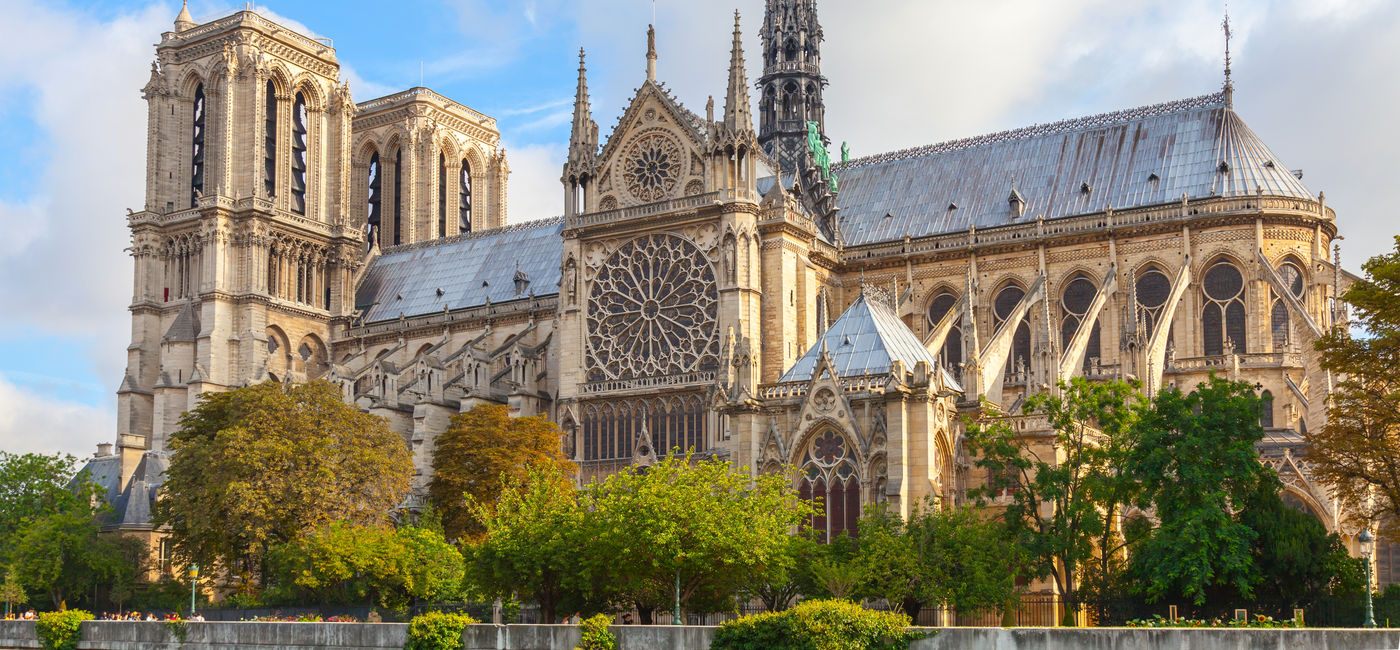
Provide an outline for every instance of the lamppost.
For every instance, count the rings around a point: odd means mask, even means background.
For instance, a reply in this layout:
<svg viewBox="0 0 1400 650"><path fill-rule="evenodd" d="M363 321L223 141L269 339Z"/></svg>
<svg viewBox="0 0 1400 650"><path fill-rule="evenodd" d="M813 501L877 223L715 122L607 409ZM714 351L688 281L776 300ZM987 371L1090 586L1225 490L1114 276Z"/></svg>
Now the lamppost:
<svg viewBox="0 0 1400 650"><path fill-rule="evenodd" d="M191 582L190 613L190 617L195 616L197 579L199 572L199 568L196 562L190 565L189 575Z"/></svg>
<svg viewBox="0 0 1400 650"><path fill-rule="evenodd" d="M673 625L684 625L684 624L681 618L680 597L680 582L679 567L676 571L675 584L675 596L673 614Z"/></svg>
<svg viewBox="0 0 1400 650"><path fill-rule="evenodd" d="M1362 531L1358 539L1360 546L1360 551L1365 563L1366 577L1365 592L1366 614L1362 627L1371 628L1377 627L1373 615L1371 584L1371 560L1374 548L1374 537L1368 528Z"/></svg>

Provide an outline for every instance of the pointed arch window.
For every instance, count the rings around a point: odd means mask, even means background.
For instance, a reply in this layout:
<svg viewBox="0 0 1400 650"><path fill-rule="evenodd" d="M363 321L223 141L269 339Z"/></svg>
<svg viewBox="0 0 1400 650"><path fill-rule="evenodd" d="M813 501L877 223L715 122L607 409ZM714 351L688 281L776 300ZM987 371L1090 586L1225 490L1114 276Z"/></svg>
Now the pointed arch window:
<svg viewBox="0 0 1400 650"><path fill-rule="evenodd" d="M276 169L277 136L277 101L275 84L270 79L266 85L265 91L264 114L264 185L265 195L270 198L275 195Z"/></svg>
<svg viewBox="0 0 1400 650"><path fill-rule="evenodd" d="M856 536L861 506L860 483L851 446L844 436L832 429L816 436L804 452L801 475L798 480L799 498L813 502L818 506L808 523L820 541L825 542L843 532L852 537Z"/></svg>
<svg viewBox="0 0 1400 650"><path fill-rule="evenodd" d="M472 228L472 189L471 168L468 160L464 157L461 162L459 189L459 232L470 232Z"/></svg>
<svg viewBox="0 0 1400 650"><path fill-rule="evenodd" d="M1081 324L1089 315L1089 310L1097 293L1097 287L1087 276L1080 273L1066 285L1061 298L1063 313L1061 324L1061 341L1062 351L1066 351ZM1086 372L1091 368L1092 360L1101 357L1099 324L1096 319L1088 334L1088 341L1082 366Z"/></svg>
<svg viewBox="0 0 1400 650"><path fill-rule="evenodd" d="M944 342L939 359L942 365L957 376L961 368L962 360L962 333L959 325L954 325L950 330ZM928 311L929 327L936 327L952 308L957 300L953 293L945 290L936 295L929 305Z"/></svg>
<svg viewBox="0 0 1400 650"><path fill-rule="evenodd" d="M1291 325L1288 307L1283 298L1279 296L1271 289L1270 329L1274 352L1286 351L1291 341ZM1277 266L1277 274L1292 295L1301 301L1304 296L1304 283L1302 273L1298 266L1291 261L1286 261Z"/></svg>
<svg viewBox="0 0 1400 650"><path fill-rule="evenodd" d="M1247 348L1246 316L1244 302L1244 280L1238 269L1227 261L1218 261L1205 274L1203 284L1203 307L1202 314L1203 354L1207 356L1224 355L1227 349L1243 353Z"/></svg>
<svg viewBox="0 0 1400 650"><path fill-rule="evenodd" d="M1270 391L1265 390L1261 393L1260 412L1260 424L1262 428L1267 429L1274 428L1274 397Z"/></svg>
<svg viewBox="0 0 1400 650"><path fill-rule="evenodd" d="M402 191L403 169L403 149L401 145L396 151L394 164L393 187L394 197L392 207L393 213L392 217L393 227L393 244L398 245L402 243L402 207L404 200Z"/></svg>
<svg viewBox="0 0 1400 650"><path fill-rule="evenodd" d="M1010 353L1008 357L1005 372L1012 383L1020 383L1026 380L1031 358L1030 326L1023 318L1014 331ZM999 328L1012 314L1025 295L1023 288L1013 284L1005 287L997 294L993 304L994 328Z"/></svg>
<svg viewBox="0 0 1400 650"><path fill-rule="evenodd" d="M378 242L380 235L382 192L382 172L379 155L377 151L370 156L367 172L367 217L368 240L371 246Z"/></svg>
<svg viewBox="0 0 1400 650"><path fill-rule="evenodd" d="M293 212L304 215L306 211L308 156L308 120L306 100L302 92L298 92L295 96L292 115L291 164L291 191L292 197L291 208Z"/></svg>
<svg viewBox="0 0 1400 650"><path fill-rule="evenodd" d="M1144 332L1148 337L1154 332L1164 313L1167 301L1171 293L1171 282L1163 271L1155 267L1148 267L1138 278L1134 286L1138 319L1144 326Z"/></svg>
<svg viewBox="0 0 1400 650"><path fill-rule="evenodd" d="M440 152L439 157L438 180L438 237L443 237L447 235L446 231L447 199L447 173L445 154Z"/></svg>
<svg viewBox="0 0 1400 650"><path fill-rule="evenodd" d="M202 83L196 86L192 108L192 148L191 183L190 206L195 207L197 198L203 193L204 187L205 165L206 107L204 87Z"/></svg>

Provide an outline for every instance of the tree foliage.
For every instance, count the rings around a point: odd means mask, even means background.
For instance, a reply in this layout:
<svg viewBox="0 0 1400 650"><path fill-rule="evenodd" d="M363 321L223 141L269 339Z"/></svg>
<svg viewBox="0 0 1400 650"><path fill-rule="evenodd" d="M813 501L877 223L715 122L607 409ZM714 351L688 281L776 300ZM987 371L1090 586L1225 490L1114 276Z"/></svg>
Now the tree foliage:
<svg viewBox="0 0 1400 650"><path fill-rule="evenodd" d="M183 416L169 443L172 454L162 495L155 507L153 522L170 528L177 557L206 566L220 566L247 583L260 575L268 547L294 540L298 535L338 521L366 525L384 522L389 510L403 501L413 472L410 455L402 438L388 429L387 422L343 402L338 389L324 380L294 385L267 382L225 392L202 395L200 403Z"/></svg>
<svg viewBox="0 0 1400 650"><path fill-rule="evenodd" d="M566 474L575 470L562 451L562 433L557 425L543 417L510 417L508 406L500 405L480 405L451 419L448 429L437 438L433 459L433 477L429 486L429 497L441 516L448 539L479 537L484 531L473 511L474 506L493 507L502 488L501 475L523 479L531 466L556 465Z"/></svg>
<svg viewBox="0 0 1400 650"><path fill-rule="evenodd" d="M10 561L18 548L18 541L28 523L56 513L73 510L90 511L90 501L96 490L87 484L69 485L76 473L77 459L70 455L16 454L0 451L0 561Z"/></svg>
<svg viewBox="0 0 1400 650"><path fill-rule="evenodd" d="M644 611L670 605L675 581L679 579L681 601L690 610L722 606L743 584L752 583L756 574L780 559L789 530L810 515L810 506L798 498L788 476L767 473L754 478L721 460L694 461L688 456L668 458L648 468L633 468L606 478L585 492L585 508L589 513L583 524L589 552L583 561L587 576L616 604L635 604Z"/></svg>
<svg viewBox="0 0 1400 650"><path fill-rule="evenodd" d="M1317 341L1316 347L1322 354L1322 367L1333 374L1335 383L1324 428L1307 431L1308 460L1315 474L1334 489L1339 500L1354 506L1364 519L1382 521L1392 534L1400 533L1395 524L1400 521L1400 374L1394 371L1400 364L1400 276L1400 236L1393 251L1372 258L1362 266L1366 277L1355 282L1341 297L1354 309L1355 322L1365 333L1355 337L1345 327L1339 326Z"/></svg>
<svg viewBox="0 0 1400 650"><path fill-rule="evenodd" d="M987 485L970 491L971 496L984 504L997 494L1010 494L1001 516L1008 528L1033 559L1033 574L1054 579L1059 592L1074 602L1085 569L1106 573L1109 561L1119 546L1117 533L1122 524L1121 508L1136 492L1136 484L1122 471L1134 442L1130 432L1148 406L1132 382L1090 382L1077 377L1068 383L1059 383L1059 393L1039 393L1026 400L1025 413L1043 414L1054 433L1053 441L1029 441L1001 420L969 430L969 450L977 456L976 465L988 471ZM1064 625L1073 625L1072 609L1066 608Z"/></svg>
<svg viewBox="0 0 1400 650"><path fill-rule="evenodd" d="M962 611L1005 607L1016 595L1015 579L1026 560L1002 523L984 520L970 508L943 510L927 500L919 504L905 520L882 503L868 507L861 520L858 561L863 570L866 594L900 606L912 620L925 606L942 605Z"/></svg>
<svg viewBox="0 0 1400 650"><path fill-rule="evenodd" d="M1363 559L1351 557L1338 535L1327 531L1314 515L1288 507L1280 499L1277 481L1261 481L1255 494L1239 516L1241 522L1255 532L1256 537L1252 552L1254 565L1260 573L1253 595L1261 602L1274 604L1279 615L1289 614L1293 608L1306 607L1327 596L1349 596L1359 594L1365 583Z"/></svg>
<svg viewBox="0 0 1400 650"><path fill-rule="evenodd" d="M468 581L482 595L509 601L513 597L538 602L543 622L554 622L562 605L574 611L582 608L582 596L589 590L579 574L582 547L590 543L579 535L584 515L572 479L561 472L556 463L530 467L524 478L507 474L501 475L503 486L494 508L473 503L472 510L484 532L480 539L468 545L465 550L471 560Z"/></svg>
<svg viewBox="0 0 1400 650"><path fill-rule="evenodd" d="M1167 595L1200 605L1206 602L1213 590L1228 589L1245 598L1251 597L1259 576L1252 552L1258 534L1236 516L1264 484L1278 486L1274 472L1260 463L1254 445L1263 437L1259 419L1260 400L1250 385L1213 376L1187 395L1175 387L1160 391L1134 431L1137 441L1128 464L1141 485L1140 505L1152 507L1159 524L1134 550L1130 571L1141 591L1152 603Z"/></svg>
<svg viewBox="0 0 1400 650"><path fill-rule="evenodd" d="M387 608L402 609L413 602L450 600L458 596L464 571L464 561L460 553L432 529L413 527L361 526L337 522L305 533L291 541L271 548L269 561L272 599L292 603L356 604L371 603Z"/></svg>

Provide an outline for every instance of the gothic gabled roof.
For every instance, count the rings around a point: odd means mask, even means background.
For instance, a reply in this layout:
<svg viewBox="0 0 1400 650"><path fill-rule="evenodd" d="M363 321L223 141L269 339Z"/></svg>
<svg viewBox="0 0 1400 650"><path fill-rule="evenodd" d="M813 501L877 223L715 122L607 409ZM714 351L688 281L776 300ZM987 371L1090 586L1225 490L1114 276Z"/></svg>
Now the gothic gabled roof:
<svg viewBox="0 0 1400 650"><path fill-rule="evenodd" d="M400 315L413 316L523 299L533 296L558 295L564 219L556 217L440 239L388 248L373 261L357 291L356 306L364 310L363 323L397 319ZM523 291L517 291L517 271L528 281Z"/></svg>
<svg viewBox="0 0 1400 650"><path fill-rule="evenodd" d="M97 485L109 508L102 516L103 526L110 528L149 528L151 524L151 511L164 480L169 461L169 453L161 451L145 451L126 486L119 490L121 478L121 458L118 454L94 457L75 476L74 481L89 481Z"/></svg>
<svg viewBox="0 0 1400 650"><path fill-rule="evenodd" d="M907 234L914 237L1004 225L1042 217L1047 219L1180 201L1183 195L1192 199L1255 194L1257 188L1272 196L1312 198L1311 193L1233 111L1224 92L1200 97L871 156L833 166L839 176L840 231L847 246L895 240ZM1025 200L1018 219L1008 200L1013 188Z"/></svg>
<svg viewBox="0 0 1400 650"><path fill-rule="evenodd" d="M840 316L812 347L780 378L779 382L806 381L810 379L825 348L832 361L832 366L841 377L888 373L892 360L902 361L908 370L921 361L928 362L930 369L937 367L936 359L923 345L918 338L883 301L863 294Z"/></svg>

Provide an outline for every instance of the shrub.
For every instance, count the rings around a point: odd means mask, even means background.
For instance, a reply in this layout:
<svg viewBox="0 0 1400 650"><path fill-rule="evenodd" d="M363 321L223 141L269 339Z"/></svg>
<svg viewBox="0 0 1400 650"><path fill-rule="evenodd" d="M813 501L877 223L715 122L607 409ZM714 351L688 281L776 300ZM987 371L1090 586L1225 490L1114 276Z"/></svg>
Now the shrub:
<svg viewBox="0 0 1400 650"><path fill-rule="evenodd" d="M460 650L463 646L463 634L466 626L479 622L465 614L437 612L429 612L414 617L410 622L405 650Z"/></svg>
<svg viewBox="0 0 1400 650"><path fill-rule="evenodd" d="M36 633L41 643L46 650L75 650L79 639L81 622L93 619L92 613L81 610L68 610L56 612L46 612L41 614L36 624Z"/></svg>
<svg viewBox="0 0 1400 650"><path fill-rule="evenodd" d="M612 618L603 614L598 614L585 620L580 624L581 634L581 640L579 646L574 650L617 650L617 640L608 627L612 624Z"/></svg>
<svg viewBox="0 0 1400 650"><path fill-rule="evenodd" d="M716 632L711 648L715 650L906 650L911 642L924 637L924 633L908 629L911 619L900 613L871 611L851 602L828 600L814 600L804 602L786 611L765 613L724 622Z"/></svg>

